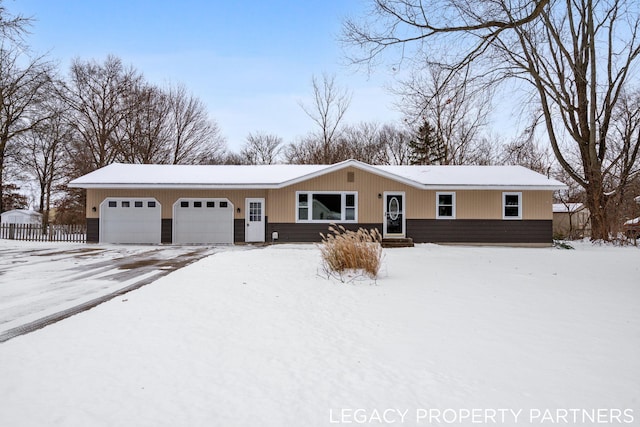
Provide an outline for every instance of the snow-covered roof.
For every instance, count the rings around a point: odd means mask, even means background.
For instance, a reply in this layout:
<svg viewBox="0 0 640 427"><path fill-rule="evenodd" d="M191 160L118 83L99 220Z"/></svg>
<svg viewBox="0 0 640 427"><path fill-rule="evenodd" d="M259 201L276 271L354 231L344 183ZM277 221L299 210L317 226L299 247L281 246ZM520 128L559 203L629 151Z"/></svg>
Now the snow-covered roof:
<svg viewBox="0 0 640 427"><path fill-rule="evenodd" d="M554 204L553 205L553 212L556 213L561 213L576 212L584 208L584 205L581 203L556 203Z"/></svg>
<svg viewBox="0 0 640 427"><path fill-rule="evenodd" d="M623 224L625 225L635 225L640 224L640 217L639 217L632 219L628 220Z"/></svg>
<svg viewBox="0 0 640 427"><path fill-rule="evenodd" d="M354 160L349 160L331 165L154 165L114 163L71 181L68 186L80 188L271 188L281 188L348 167L354 167L422 189L523 189L556 190L565 188L565 184L520 166L374 166Z"/></svg>
<svg viewBox="0 0 640 427"><path fill-rule="evenodd" d="M7 211L1 213L2 216L16 215L20 215L30 217L39 218L43 215L40 213L32 210L20 209L13 209L15 210L11 210Z"/></svg>

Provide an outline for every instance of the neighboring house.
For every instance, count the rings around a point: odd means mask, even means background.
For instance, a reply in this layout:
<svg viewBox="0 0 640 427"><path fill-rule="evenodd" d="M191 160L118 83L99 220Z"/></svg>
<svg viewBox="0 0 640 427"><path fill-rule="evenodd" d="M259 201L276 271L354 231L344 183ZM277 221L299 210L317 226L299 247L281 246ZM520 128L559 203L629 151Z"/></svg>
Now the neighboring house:
<svg viewBox="0 0 640 427"><path fill-rule="evenodd" d="M623 228L624 232L627 237L637 239L640 234L640 217L639 217L625 221Z"/></svg>
<svg viewBox="0 0 640 427"><path fill-rule="evenodd" d="M68 186L87 189L87 242L207 244L251 242L319 242L321 232L326 233L330 223L338 223L349 229L378 228L385 238L411 238L416 242L464 243L533 244L547 245L552 243L552 203L554 191L565 188L564 184L520 166L373 166L352 159L332 165L280 165L236 166L112 164L72 181Z"/></svg>
<svg viewBox="0 0 640 427"><path fill-rule="evenodd" d="M0 214L0 222L3 224L31 224L38 225L42 223L42 214L31 210L16 209L14 210L7 211Z"/></svg>
<svg viewBox="0 0 640 427"><path fill-rule="evenodd" d="M581 238L590 236L590 213L587 207L581 203L557 203L553 205L553 235L559 238Z"/></svg>

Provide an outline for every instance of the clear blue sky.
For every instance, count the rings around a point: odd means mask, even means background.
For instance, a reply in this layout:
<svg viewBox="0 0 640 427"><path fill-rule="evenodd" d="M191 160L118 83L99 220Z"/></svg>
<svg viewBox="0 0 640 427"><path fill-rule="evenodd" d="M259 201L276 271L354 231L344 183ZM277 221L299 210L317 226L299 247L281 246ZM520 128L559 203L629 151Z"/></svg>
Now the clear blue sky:
<svg viewBox="0 0 640 427"><path fill-rule="evenodd" d="M399 115L392 106L393 99L384 87L391 82L391 77L380 70L371 76L346 66L338 41L342 20L347 16L360 15L367 4L364 0L247 0L243 1L195 0L4 0L5 6L14 13L20 13L35 19L28 42L37 53L49 52L50 58L59 62L61 73L66 74L71 58L103 60L109 54L114 54L143 73L147 80L161 85L165 83L182 83L207 105L211 117L217 121L232 150L238 150L249 132L262 131L279 135L288 143L312 129L314 125L297 104L309 99L311 92L311 77L326 72L335 74L338 84L353 91L353 99L347 118L348 122L368 121L387 122L397 120Z"/></svg>

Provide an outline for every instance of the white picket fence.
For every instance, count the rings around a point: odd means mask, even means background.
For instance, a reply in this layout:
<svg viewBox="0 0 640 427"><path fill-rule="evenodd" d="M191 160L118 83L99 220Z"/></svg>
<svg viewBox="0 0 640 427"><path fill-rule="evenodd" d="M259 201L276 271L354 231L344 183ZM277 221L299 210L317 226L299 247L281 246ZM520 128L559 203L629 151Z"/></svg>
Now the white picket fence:
<svg viewBox="0 0 640 427"><path fill-rule="evenodd" d="M68 242L77 242L82 243L86 242L86 226L82 225L50 225L45 228L41 225L35 224L8 224L0 223L0 239L4 239L28 241Z"/></svg>

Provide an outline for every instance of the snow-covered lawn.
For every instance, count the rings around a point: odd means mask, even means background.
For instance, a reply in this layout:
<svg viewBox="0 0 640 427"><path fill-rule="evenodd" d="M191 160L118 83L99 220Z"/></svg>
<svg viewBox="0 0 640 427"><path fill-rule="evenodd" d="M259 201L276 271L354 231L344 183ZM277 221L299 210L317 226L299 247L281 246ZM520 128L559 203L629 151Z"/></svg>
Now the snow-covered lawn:
<svg viewBox="0 0 640 427"><path fill-rule="evenodd" d="M375 285L367 281L345 284L319 276L319 250L313 245L280 245L262 249L218 253L91 310L35 332L0 344L0 426L257 426L402 425L640 425L640 249L601 247L584 243L575 250L418 245L414 248L386 250L382 276Z"/></svg>
<svg viewBox="0 0 640 427"><path fill-rule="evenodd" d="M47 318L53 317L84 304L93 305L93 301L124 289L138 287L143 283L148 283L186 264L219 250L215 248L184 246L89 245L76 243L29 242L0 239L0 343L4 340L10 330ZM231 250L237 247L229 247L224 250Z"/></svg>

